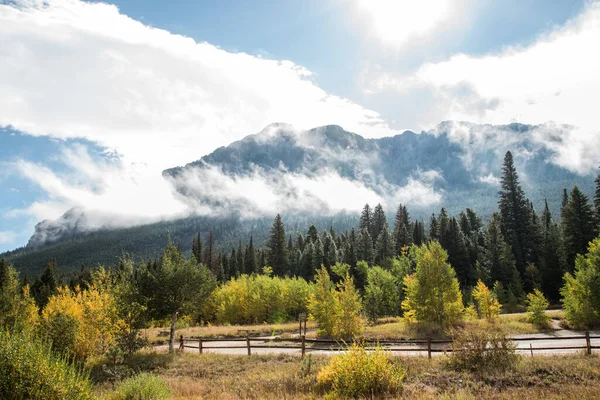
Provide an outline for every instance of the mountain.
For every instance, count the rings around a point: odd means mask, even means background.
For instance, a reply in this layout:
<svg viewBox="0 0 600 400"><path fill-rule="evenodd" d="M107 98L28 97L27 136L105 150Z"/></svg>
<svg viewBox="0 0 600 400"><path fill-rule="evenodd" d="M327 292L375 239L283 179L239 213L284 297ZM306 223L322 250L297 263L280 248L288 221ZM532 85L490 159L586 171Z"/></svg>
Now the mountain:
<svg viewBox="0 0 600 400"><path fill-rule="evenodd" d="M219 248L229 250L241 240L246 242L251 234L259 246L266 240L274 213L282 212L288 233L304 231L314 222L321 230L333 225L339 231L357 224L356 215L365 202L384 204L390 224L399 201L407 205L412 217L426 220L443 206L453 215L469 206L487 219L497 208L497 194L503 156L507 150L512 151L524 190L539 210L546 198L554 214L558 215L562 189L577 185L589 196L593 191L593 176L574 173L558 163L556 150L561 144L560 128L552 125L534 125L513 124L500 126L471 124L466 122L443 122L432 130L419 133L406 131L390 138L368 139L334 125L303 131L286 124L272 124L258 133L220 148L196 161L163 171L163 177L169 181L192 212L191 217L128 228L110 229L91 222L87 211L71 209L56 221L43 221L37 225L34 234L25 248L0 255L9 259L20 269L34 275L41 271L49 257L55 257L67 271L84 265L113 264L122 252L134 253L140 260L158 256L169 234L187 250L197 232L205 234L212 228Z"/></svg>

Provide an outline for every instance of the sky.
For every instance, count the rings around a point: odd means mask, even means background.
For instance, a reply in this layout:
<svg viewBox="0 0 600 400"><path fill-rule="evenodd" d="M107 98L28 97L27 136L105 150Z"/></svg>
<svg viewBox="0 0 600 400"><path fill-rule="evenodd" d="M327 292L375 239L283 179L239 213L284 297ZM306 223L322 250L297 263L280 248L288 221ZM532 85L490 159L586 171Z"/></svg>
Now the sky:
<svg viewBox="0 0 600 400"><path fill-rule="evenodd" d="M438 0L404 1L400 0L208 1L135 1L84 2L76 0L0 0L0 219L0 252L25 245L38 221L57 218L74 206L126 225L185 215L187 208L160 174L163 169L186 164L276 122L286 122L301 130L334 123L366 137L392 136L408 129L418 132L435 128L440 122L450 120L489 123L567 124L562 142L553 148L555 163L580 174L589 174L597 166L600 141L597 106L600 89L600 2L581 0ZM359 191L362 200L373 194L333 176L325 175L317 182L298 177L293 184L317 189L334 185L350 197ZM466 147L478 138L456 135L456 141ZM231 181L229 189L253 187L255 183Z"/></svg>

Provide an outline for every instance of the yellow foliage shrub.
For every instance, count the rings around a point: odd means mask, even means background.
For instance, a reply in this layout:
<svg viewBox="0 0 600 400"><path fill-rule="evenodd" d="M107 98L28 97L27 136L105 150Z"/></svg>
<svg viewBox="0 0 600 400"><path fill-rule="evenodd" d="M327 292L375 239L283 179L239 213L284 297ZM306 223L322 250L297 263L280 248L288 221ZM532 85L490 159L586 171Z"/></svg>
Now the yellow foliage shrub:
<svg viewBox="0 0 600 400"><path fill-rule="evenodd" d="M117 304L114 295L101 284L102 276L84 291L77 288L73 291L66 287L59 288L58 293L50 298L42 313L41 334L50 340L62 342L61 349L73 356L80 359L85 359L90 356L102 354L116 344L116 338L119 332L122 331L125 323L118 316Z"/></svg>
<svg viewBox="0 0 600 400"><path fill-rule="evenodd" d="M402 389L402 383L405 374L405 370L398 360L393 358L379 346L373 351L369 352L361 345L355 343L350 346L347 351L341 354L332 356L328 365L322 368L317 375L317 381L322 385L330 389L335 396L353 398L377 395L394 395L400 393Z"/></svg>

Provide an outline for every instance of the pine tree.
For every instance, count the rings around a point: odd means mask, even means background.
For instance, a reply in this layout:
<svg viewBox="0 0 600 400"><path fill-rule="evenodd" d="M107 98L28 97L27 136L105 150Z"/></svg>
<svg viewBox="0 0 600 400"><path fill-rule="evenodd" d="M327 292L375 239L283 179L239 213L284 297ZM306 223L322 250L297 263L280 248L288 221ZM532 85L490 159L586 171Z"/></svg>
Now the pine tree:
<svg viewBox="0 0 600 400"><path fill-rule="evenodd" d="M357 250L358 246L357 236L354 228L352 228L349 236L345 244L343 261L347 264L352 268L355 267L358 260Z"/></svg>
<svg viewBox="0 0 600 400"><path fill-rule="evenodd" d="M236 252L234 248L232 248L231 254L229 260L229 271L230 277L238 277L240 274L240 269L237 262L237 257Z"/></svg>
<svg viewBox="0 0 600 400"><path fill-rule="evenodd" d="M598 232L600 228L600 173L595 180L595 185L594 204L596 223L596 232Z"/></svg>
<svg viewBox="0 0 600 400"><path fill-rule="evenodd" d="M323 243L320 237L317 237L317 238L313 244L313 267L314 271L316 271L320 269L323 265L324 261L324 248Z"/></svg>
<svg viewBox="0 0 600 400"><path fill-rule="evenodd" d="M245 269L244 251L242 246L242 242L240 239L237 254L237 266L240 274L245 274L247 273Z"/></svg>
<svg viewBox="0 0 600 400"><path fill-rule="evenodd" d="M449 217L445 208L442 208L439 215L438 220L438 227L439 243L443 246L441 247L447 248L447 237L449 224L450 222Z"/></svg>
<svg viewBox="0 0 600 400"><path fill-rule="evenodd" d="M413 243L418 246L419 246L424 243L426 239L425 235L425 231L424 224L422 221L415 221L414 225L413 234Z"/></svg>
<svg viewBox="0 0 600 400"><path fill-rule="evenodd" d="M561 222L564 222L566 209L568 204L569 200L568 192L566 188L563 189L562 197L560 214L561 216Z"/></svg>
<svg viewBox="0 0 600 400"><path fill-rule="evenodd" d="M475 277L474 270L469 263L468 255L465 244L464 236L457 221L454 217L449 220L447 232L445 236L446 244L446 248L448 255L448 261L452 266L456 272L457 278L463 287L467 287L471 286L475 283L474 279Z"/></svg>
<svg viewBox="0 0 600 400"><path fill-rule="evenodd" d="M325 238L323 243L324 251L324 256L323 263L329 272L332 266L338 262L337 253L337 247L335 242L333 238L329 232L325 232Z"/></svg>
<svg viewBox="0 0 600 400"><path fill-rule="evenodd" d="M317 228L313 225L311 225L308 230L306 240L314 244L318 237L318 232Z"/></svg>
<svg viewBox="0 0 600 400"><path fill-rule="evenodd" d="M253 237L251 235L249 245L245 248L244 259L245 270L247 274L257 273L261 271L257 270L256 255L253 243Z"/></svg>
<svg viewBox="0 0 600 400"><path fill-rule="evenodd" d="M400 204L397 211L394 221L394 229L392 234L395 252L396 255L400 255L402 251L405 246L410 246L413 242L413 233L408 219L409 217L406 207Z"/></svg>
<svg viewBox="0 0 600 400"><path fill-rule="evenodd" d="M553 222L552 216L546 200L544 210L541 217L541 229L542 233L540 261L540 270L542 277L542 289L551 300L559 300L559 293L563 275L566 270L566 255L564 249L564 242L561 229L557 224Z"/></svg>
<svg viewBox="0 0 600 400"><path fill-rule="evenodd" d="M288 273L287 256L286 239L285 228L280 215L278 213L273 223L269 240L267 246L269 250L268 264L272 267L275 274L282 277Z"/></svg>
<svg viewBox="0 0 600 400"><path fill-rule="evenodd" d="M312 280L315 273L314 265L313 261L314 253L314 246L311 242L307 242L303 251L301 260L302 270L302 275L304 279L308 281Z"/></svg>
<svg viewBox="0 0 600 400"><path fill-rule="evenodd" d="M374 245L376 243L377 239L382 231L383 231L384 227L387 229L387 223L385 213L380 203L375 208L373 212L373 216L372 231L370 232L371 236L374 241Z"/></svg>
<svg viewBox="0 0 600 400"><path fill-rule="evenodd" d="M202 243L200 233L198 233L196 238L193 239L192 244L192 254L197 264L199 264L203 261L202 254L203 249L202 248Z"/></svg>
<svg viewBox="0 0 600 400"><path fill-rule="evenodd" d="M210 271L216 274L216 267L214 259L214 236L212 228L209 229L208 242L208 246L205 252L205 259L204 263L208 268Z"/></svg>
<svg viewBox="0 0 600 400"><path fill-rule="evenodd" d="M59 283L58 266L56 261L54 258L50 258L43 273L35 282L32 287L32 294L38 307L42 309L46 306L49 297L57 293Z"/></svg>
<svg viewBox="0 0 600 400"><path fill-rule="evenodd" d="M432 214L429 225L429 240L435 240L439 241L440 237L439 226L438 221L435 215L436 214Z"/></svg>
<svg viewBox="0 0 600 400"><path fill-rule="evenodd" d="M359 261L366 261L368 265L372 265L374 257L373 241L370 236L369 231L364 228L360 230L358 240L357 257Z"/></svg>
<svg viewBox="0 0 600 400"><path fill-rule="evenodd" d="M512 251L504 239L501 228L501 219L498 213L494 213L488 223L486 231L484 235L484 249L481 258L481 265L489 272L490 282L500 282L506 286L510 283L513 274L514 262Z"/></svg>
<svg viewBox="0 0 600 400"><path fill-rule="evenodd" d="M505 154L501 184L499 205L503 234L509 244L510 244L518 271L523 275L527 262L531 261L531 250L530 245L532 236L531 219L531 210L530 205L520 185L517 172L514 166L513 158L510 151Z"/></svg>
<svg viewBox="0 0 600 400"><path fill-rule="evenodd" d="M301 251L304 251L305 243L305 241L303 236L300 232L297 236L296 243L296 248Z"/></svg>
<svg viewBox="0 0 600 400"><path fill-rule="evenodd" d="M222 255L222 262L224 270L224 275L225 281L229 280L232 276L232 273L228 255L226 251L224 251Z"/></svg>
<svg viewBox="0 0 600 400"><path fill-rule="evenodd" d="M359 231L365 230L369 233L370 237L373 230L373 214L371 209L368 203L367 203L362 210L359 222Z"/></svg>
<svg viewBox="0 0 600 400"><path fill-rule="evenodd" d="M394 256L394 245L390 234L388 230L388 226L386 222L384 222L384 226L377 239L375 249L375 262L379 263L385 260L386 258Z"/></svg>
<svg viewBox="0 0 600 400"><path fill-rule="evenodd" d="M569 201L564 212L563 227L568 266L570 271L572 271L576 255L585 253L589 242L593 240L595 236L595 228L593 211L588 199L575 185L570 194Z"/></svg>

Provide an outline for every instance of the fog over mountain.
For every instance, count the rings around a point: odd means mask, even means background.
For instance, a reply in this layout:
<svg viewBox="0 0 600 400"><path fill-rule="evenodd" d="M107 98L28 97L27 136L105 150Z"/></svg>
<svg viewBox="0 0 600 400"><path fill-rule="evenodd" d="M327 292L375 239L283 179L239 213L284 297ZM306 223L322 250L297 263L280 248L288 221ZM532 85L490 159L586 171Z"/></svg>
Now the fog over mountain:
<svg viewBox="0 0 600 400"><path fill-rule="evenodd" d="M356 215L366 202L374 205L381 202L390 217L400 202L407 205L413 218L425 219L443 206L453 215L466 207L472 207L486 219L497 209L497 195L502 158L507 150L512 151L521 180L527 195L537 208L547 199L554 212L558 211L562 189L577 185L591 196L593 185L592 170L585 174L562 163L561 126L549 124L536 126L516 124L498 126L473 124L465 122L443 122L431 130L419 133L406 131L395 136L376 139L365 139L360 134L349 132L338 126L325 126L303 131L286 124L277 123L185 165L165 170L162 176L171 184L177 199L185 205L186 213L159 219L213 218L216 225L220 219L243 221L273 218L276 213L283 213L284 219L295 215L336 216ZM157 221L125 220L81 208L70 210L57 220L48 220L38 223L26 249L37 249L93 231L110 231Z"/></svg>

